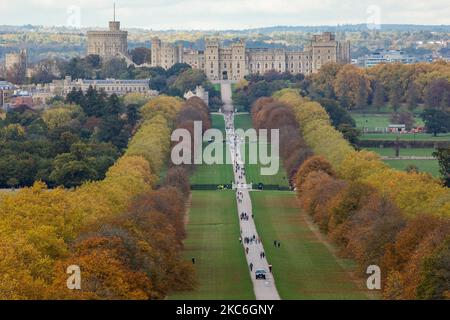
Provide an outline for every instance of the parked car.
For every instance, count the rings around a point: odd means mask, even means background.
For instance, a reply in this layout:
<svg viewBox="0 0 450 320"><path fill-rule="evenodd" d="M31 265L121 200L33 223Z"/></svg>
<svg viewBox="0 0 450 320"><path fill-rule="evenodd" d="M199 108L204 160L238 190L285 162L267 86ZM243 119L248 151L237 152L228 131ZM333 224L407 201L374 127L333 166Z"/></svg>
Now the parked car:
<svg viewBox="0 0 450 320"><path fill-rule="evenodd" d="M259 280L266 280L266 277L267 271L262 269L260 270L256 270L255 275L256 273L256 279Z"/></svg>

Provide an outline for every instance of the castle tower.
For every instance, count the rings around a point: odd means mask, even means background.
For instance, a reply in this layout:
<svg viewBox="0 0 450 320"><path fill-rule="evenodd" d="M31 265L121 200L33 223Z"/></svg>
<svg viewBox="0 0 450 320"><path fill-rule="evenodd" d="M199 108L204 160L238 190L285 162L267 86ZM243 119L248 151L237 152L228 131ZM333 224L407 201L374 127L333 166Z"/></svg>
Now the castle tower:
<svg viewBox="0 0 450 320"><path fill-rule="evenodd" d="M214 40L207 40L206 43L204 55L205 55L205 72L207 76L210 80L220 80L221 78L219 72L220 72L219 63L220 58L219 53L219 49L220 47L218 41Z"/></svg>
<svg viewBox="0 0 450 320"><path fill-rule="evenodd" d="M243 79L246 74L247 70L246 61L246 48L245 43L244 41L240 41L231 45L232 53L232 69L231 80L239 80Z"/></svg>
<svg viewBox="0 0 450 320"><path fill-rule="evenodd" d="M88 37L87 52L88 55L92 54L97 55L104 59L110 59L115 57L128 56L128 47L127 40L128 32L120 30L120 22L116 20L116 15L115 4L114 8L113 21L109 21L109 31L88 31L87 34Z"/></svg>
<svg viewBox="0 0 450 320"><path fill-rule="evenodd" d="M156 67L161 66L161 41L159 38L155 37L154 37L151 42L151 65L152 67Z"/></svg>
<svg viewBox="0 0 450 320"><path fill-rule="evenodd" d="M110 21L109 24L109 28L111 32L118 31L120 31L120 22L118 21L116 21L116 6L114 2L114 6L113 21Z"/></svg>

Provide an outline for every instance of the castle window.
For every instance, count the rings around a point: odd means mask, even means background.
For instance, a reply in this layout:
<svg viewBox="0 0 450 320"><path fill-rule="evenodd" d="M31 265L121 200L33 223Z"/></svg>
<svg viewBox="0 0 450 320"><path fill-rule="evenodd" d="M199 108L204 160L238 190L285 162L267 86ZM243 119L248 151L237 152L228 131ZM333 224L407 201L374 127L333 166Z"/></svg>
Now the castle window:
<svg viewBox="0 0 450 320"><path fill-rule="evenodd" d="M239 70L240 67L240 63L237 63L237 67Z"/></svg>

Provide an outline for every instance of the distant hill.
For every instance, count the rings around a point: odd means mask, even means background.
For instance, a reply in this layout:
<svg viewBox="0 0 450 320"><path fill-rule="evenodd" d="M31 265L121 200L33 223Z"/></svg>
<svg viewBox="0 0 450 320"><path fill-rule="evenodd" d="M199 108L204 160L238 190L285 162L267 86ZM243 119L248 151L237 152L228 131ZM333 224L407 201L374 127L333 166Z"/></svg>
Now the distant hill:
<svg viewBox="0 0 450 320"><path fill-rule="evenodd" d="M356 24L354 25L337 25L307 26L276 26L247 29L236 29L214 30L202 30L198 32L211 33L222 33L255 33L268 34L276 32L292 32L317 33L326 31L335 32L366 32L370 30L366 24ZM87 28L77 29L65 27L53 26L42 26L26 25L20 26L0 25L0 33L29 32L44 32L67 33L72 33L76 34L83 33L90 29L100 29L98 28ZM422 31L431 32L450 32L450 25L423 25L401 24L382 24L379 30L385 32L393 31L402 32L418 32ZM162 32L175 33L181 31L190 31L188 30L152 30L141 28L124 28L132 33L139 33L151 31L154 32Z"/></svg>

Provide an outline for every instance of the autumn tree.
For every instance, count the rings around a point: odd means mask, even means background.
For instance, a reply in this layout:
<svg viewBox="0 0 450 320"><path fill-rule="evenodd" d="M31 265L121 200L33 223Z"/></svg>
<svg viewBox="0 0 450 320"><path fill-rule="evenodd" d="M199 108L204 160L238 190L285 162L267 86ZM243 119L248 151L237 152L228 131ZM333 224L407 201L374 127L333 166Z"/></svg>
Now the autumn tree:
<svg viewBox="0 0 450 320"><path fill-rule="evenodd" d="M334 84L334 89L338 98L342 100L347 100L351 109L355 108L362 107L362 104L367 104L367 98L371 91L370 81L364 70L352 65L344 65L340 70L335 79Z"/></svg>
<svg viewBox="0 0 450 320"><path fill-rule="evenodd" d="M450 188L450 148L438 148L433 154L433 156L437 158L439 163L441 176L443 181L446 186Z"/></svg>

